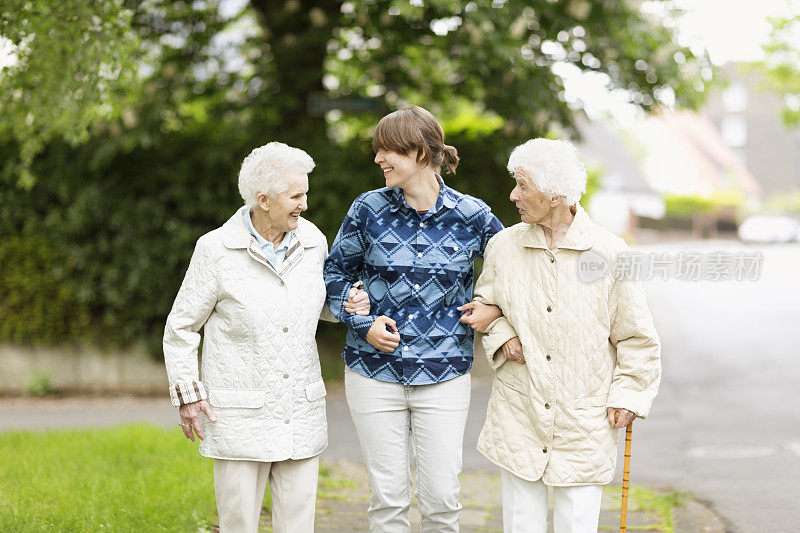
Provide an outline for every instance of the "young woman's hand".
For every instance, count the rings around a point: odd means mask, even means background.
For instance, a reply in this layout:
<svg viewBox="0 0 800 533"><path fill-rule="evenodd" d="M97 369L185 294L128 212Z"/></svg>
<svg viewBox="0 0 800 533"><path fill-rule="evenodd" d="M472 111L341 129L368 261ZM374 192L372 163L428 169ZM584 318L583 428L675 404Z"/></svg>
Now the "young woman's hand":
<svg viewBox="0 0 800 533"><path fill-rule="evenodd" d="M395 321L387 316L382 315L377 317L367 334L366 341L379 350L387 353L391 353L399 346L400 338ZM388 332L387 326L393 330Z"/></svg>

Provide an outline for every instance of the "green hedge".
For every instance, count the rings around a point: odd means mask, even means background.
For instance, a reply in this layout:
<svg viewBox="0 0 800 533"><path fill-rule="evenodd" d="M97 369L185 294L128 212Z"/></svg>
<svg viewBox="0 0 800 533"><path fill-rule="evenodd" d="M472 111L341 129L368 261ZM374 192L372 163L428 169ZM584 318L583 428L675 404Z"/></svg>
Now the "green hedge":
<svg viewBox="0 0 800 533"><path fill-rule="evenodd" d="M165 320L186 269L197 237L221 225L241 203L236 180L241 159L255 146L274 138L302 147L314 157L318 167L311 173L308 217L318 225L332 242L348 206L360 192L384 185L368 141L345 147L316 139L300 142L275 135L249 136L218 132L210 124L207 128L168 134L153 132L146 143L139 137L132 142L111 132L99 132L87 145L77 148L53 143L34 163L39 180L29 191L18 187L11 176L0 181L0 285L0 342L51 343L79 341L112 346L142 341L158 356ZM518 222L516 210L507 198L513 183L504 167L514 141L496 135L482 138L448 136L448 142L458 146L461 160L457 174L444 177L451 187L486 200L506 225ZM340 342L344 332L339 324L319 330L331 346ZM14 146L0 144L0 157L14 157Z"/></svg>
<svg viewBox="0 0 800 533"><path fill-rule="evenodd" d="M91 314L88 304L80 301L68 282L74 271L74 263L63 251L58 242L51 242L38 235L6 237L0 241L0 314L4 318L0 322L0 339L18 342L49 343L91 337Z"/></svg>
<svg viewBox="0 0 800 533"><path fill-rule="evenodd" d="M691 195L667 195L664 197L665 203L665 212L667 217L685 218L700 214L713 214L721 209L728 208L735 208L741 206L745 200L739 191L731 191L729 192L719 192L709 196Z"/></svg>
<svg viewBox="0 0 800 533"><path fill-rule="evenodd" d="M128 149L123 139L113 144L105 134L98 134L87 145L77 148L53 143L34 163L39 180L29 191L19 188L9 176L0 182L0 308L3 318L0 328L0 342L55 343L81 340L103 345L121 345L142 340L157 355L165 321L198 237L222 224L241 203L236 180L241 160L253 147L271 138L254 140L225 136L208 129L171 135L156 134L147 144L139 140ZM368 142L344 148L327 142L310 145L294 141L314 157L318 166L311 175L308 215L332 240L351 201L362 191L383 185ZM486 200L507 224L517 220L507 196L513 183L503 167L512 144L502 139L447 139L460 148L462 162L456 175L445 177L451 186ZM14 146L0 144L0 156L13 157ZM342 335L338 329L324 328L326 336Z"/></svg>

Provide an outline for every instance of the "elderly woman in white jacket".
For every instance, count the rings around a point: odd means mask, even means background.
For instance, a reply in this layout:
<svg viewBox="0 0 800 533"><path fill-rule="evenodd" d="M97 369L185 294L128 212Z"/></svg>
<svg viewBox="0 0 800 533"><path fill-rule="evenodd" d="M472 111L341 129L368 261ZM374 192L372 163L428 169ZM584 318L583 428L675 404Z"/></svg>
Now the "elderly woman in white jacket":
<svg viewBox="0 0 800 533"><path fill-rule="evenodd" d="M615 260L628 249L623 240L594 224L578 202L586 186L586 173L573 146L561 140L533 139L513 150L507 166L517 182L509 198L518 207L522 222L495 235L487 245L484 268L475 289L475 300L499 306L505 315L493 321L476 340L476 355L483 350L495 374L485 422L477 448L501 469L505 533L545 533L547 522L547 486L553 486L555 533L596 533L603 486L614 478L618 430L637 417L646 418L660 382L660 345L641 285L635 280L615 279Z"/></svg>
<svg viewBox="0 0 800 533"><path fill-rule="evenodd" d="M334 320L327 307L322 271L328 242L315 225L299 216L307 209L308 173L315 167L312 158L302 150L273 142L255 149L244 161L239 176L239 190L246 204L221 227L200 238L166 324L163 345L173 406L179 406L180 424L186 437L194 441L194 431L200 439L200 455L214 459L214 481L221 532L256 532L267 481L271 482L274 531L296 533L313 532L319 455L328 443L323 380L314 336L319 318ZM204 328L201 381L198 370L199 329ZM366 314L370 305L363 292L351 299L363 302L359 313Z"/></svg>

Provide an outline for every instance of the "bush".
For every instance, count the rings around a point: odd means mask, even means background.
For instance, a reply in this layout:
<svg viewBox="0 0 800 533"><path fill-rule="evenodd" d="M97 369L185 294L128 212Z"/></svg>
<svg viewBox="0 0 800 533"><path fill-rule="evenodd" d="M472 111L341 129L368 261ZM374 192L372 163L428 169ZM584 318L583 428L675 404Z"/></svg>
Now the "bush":
<svg viewBox="0 0 800 533"><path fill-rule="evenodd" d="M0 314L4 318L0 323L0 339L4 340L39 344L78 339L88 336L91 322L89 306L80 301L71 285L72 278L75 273L74 261L64 253L59 239L48 240L41 236L27 235L6 237L0 241Z"/></svg>
<svg viewBox="0 0 800 533"><path fill-rule="evenodd" d="M665 215L668 217L685 218L689 218L695 215L699 215L714 214L725 208L737 208L743 204L744 200L740 192L735 191L728 192L717 192L710 196L690 195L667 195L664 197L665 205Z"/></svg>
<svg viewBox="0 0 800 533"><path fill-rule="evenodd" d="M52 392L52 388L51 384L52 374L46 370L36 370L28 379L25 386L25 391L29 394L40 397L46 396Z"/></svg>
<svg viewBox="0 0 800 533"><path fill-rule="evenodd" d="M164 323L189 262L195 242L203 234L221 225L243 203L238 193L237 176L242 159L254 147L274 138L305 149L318 163L311 175L308 216L332 241L350 204L360 192L384 186L368 139L357 138L347 145L336 144L323 135L292 138L267 131L230 131L211 121L171 132L119 133L119 127L98 130L86 145L77 148L53 142L34 162L34 174L41 177L29 191L18 187L13 176L0 177L0 258L0 311L3 317L0 340L21 343L58 343L80 341L109 346L141 342L160 358ZM461 159L457 174L444 176L448 186L486 201L504 224L518 223L518 213L508 198L513 182L504 166L516 140L496 132L485 134L467 129L448 136L446 141L458 148ZM342 325L323 331L321 340L344 336ZM16 146L0 143L0 157L15 157ZM589 196L598 179L590 172ZM329 371L339 373L336 362Z"/></svg>
<svg viewBox="0 0 800 533"><path fill-rule="evenodd" d="M54 143L35 161L36 174L43 177L29 190L20 189L11 178L0 179L0 235L8 236L0 240L0 310L4 319L0 328L0 340L21 343L60 343L80 340L102 345L121 345L141 341L159 356L164 323L183 277L197 238L222 224L242 203L236 186L239 164L255 143L240 136L224 135L209 127L153 137L146 146L141 142L129 149L101 134L80 149ZM309 216L332 241L349 206L358 193L384 185L368 141L341 147L328 141L282 139L307 150L318 163L310 178ZM486 200L506 225L518 222L517 214L507 197L513 183L504 167L512 142L498 135L481 139L454 136L447 141L458 146L462 161L457 174L444 177L451 187ZM0 144L0 157L13 155L13 146ZM326 334L343 336L343 328Z"/></svg>

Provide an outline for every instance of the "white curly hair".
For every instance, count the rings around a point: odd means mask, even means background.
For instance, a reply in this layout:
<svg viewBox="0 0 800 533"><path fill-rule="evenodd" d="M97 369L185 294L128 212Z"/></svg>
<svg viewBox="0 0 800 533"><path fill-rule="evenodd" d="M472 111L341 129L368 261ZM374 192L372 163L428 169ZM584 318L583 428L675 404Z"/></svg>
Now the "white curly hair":
<svg viewBox="0 0 800 533"><path fill-rule="evenodd" d="M565 196L567 206L575 205L586 190L587 174L585 169L579 158L578 152L572 144L566 141L541 138L536 138L527 141L515 148L510 154L507 169L513 176L518 169L524 171L536 187L544 194L550 196Z"/></svg>
<svg viewBox="0 0 800 533"><path fill-rule="evenodd" d="M252 208L258 204L258 194L276 195L285 192L289 186L286 180L287 175L298 174L308 174L315 168L315 161L304 151L279 142L271 142L263 146L256 148L244 159L239 173L238 182L239 191L246 204Z"/></svg>

